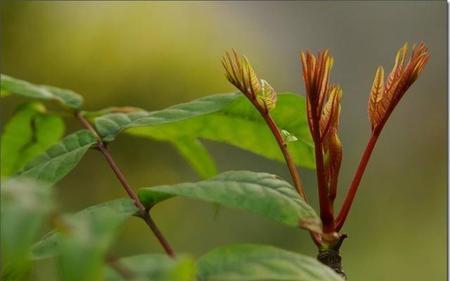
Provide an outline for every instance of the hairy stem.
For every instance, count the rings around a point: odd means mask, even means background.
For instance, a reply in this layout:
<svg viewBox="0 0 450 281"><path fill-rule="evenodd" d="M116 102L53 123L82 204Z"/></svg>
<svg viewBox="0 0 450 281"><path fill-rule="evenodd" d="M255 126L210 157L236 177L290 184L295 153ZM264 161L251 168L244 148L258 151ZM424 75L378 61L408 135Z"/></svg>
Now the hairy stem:
<svg viewBox="0 0 450 281"><path fill-rule="evenodd" d="M123 173L114 160L110 152L102 140L93 126L89 122L81 113L77 111L76 116L86 129L87 129L96 137L97 141L97 147L99 151L103 154L109 165L113 171L128 195L133 201L136 206L139 210L139 217L143 219L155 235L167 254L172 257L175 257L175 253L173 249L161 232L149 214L147 208L143 205L135 191L132 189Z"/></svg>
<svg viewBox="0 0 450 281"><path fill-rule="evenodd" d="M379 136L379 130L375 130L372 134L367 144L356 171L350 186L347 191L343 204L336 221L336 230L339 231L342 227L348 215L350 210L358 188L374 148Z"/></svg>

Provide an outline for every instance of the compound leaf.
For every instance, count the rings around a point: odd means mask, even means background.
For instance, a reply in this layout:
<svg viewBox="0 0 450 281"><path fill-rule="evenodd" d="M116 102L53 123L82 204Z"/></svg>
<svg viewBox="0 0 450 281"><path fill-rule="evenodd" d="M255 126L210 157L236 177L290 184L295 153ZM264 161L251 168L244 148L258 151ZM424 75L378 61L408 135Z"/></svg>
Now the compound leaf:
<svg viewBox="0 0 450 281"><path fill-rule="evenodd" d="M126 113L113 113L96 118L95 123L98 130L106 141L111 141L122 131L134 135L164 141L170 141L185 138L195 139L200 138L221 142L233 145L274 160L285 161L272 134L259 113L242 94L223 94L209 96L154 112L141 111ZM295 162L299 165L309 168L314 168L313 146L306 119L306 107L304 97L290 93L285 93L278 96L277 107L272 110L271 114L281 129L287 130L299 140L289 143L289 149Z"/></svg>

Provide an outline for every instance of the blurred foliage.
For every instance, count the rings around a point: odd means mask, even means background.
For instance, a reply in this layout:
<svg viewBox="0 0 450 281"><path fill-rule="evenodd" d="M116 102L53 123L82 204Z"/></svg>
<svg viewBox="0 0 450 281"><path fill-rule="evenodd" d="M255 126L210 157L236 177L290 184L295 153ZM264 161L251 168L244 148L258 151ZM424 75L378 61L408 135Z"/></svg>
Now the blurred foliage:
<svg viewBox="0 0 450 281"><path fill-rule="evenodd" d="M2 225L1 232L1 250L2 264L1 279L6 281L19 279L24 276L31 265L28 258L31 245L34 243L40 234L41 228L53 205L50 189L32 181L18 181L14 180L2 185L1 194L1 221Z"/></svg>
<svg viewBox="0 0 450 281"><path fill-rule="evenodd" d="M45 114L45 107L39 103L27 103L18 107L17 111L12 119L5 125L1 140L1 155L2 163L1 176L8 176L22 169L25 164L54 144L63 136L65 127L62 118L56 115L51 115Z"/></svg>
<svg viewBox="0 0 450 281"><path fill-rule="evenodd" d="M405 41L425 41L430 48L432 58L422 78L411 90L399 106L382 136L370 163L345 230L350 236L343 247L344 267L348 275L354 280L443 280L446 275L446 213L447 135L446 131L447 31L446 3L435 1L395 2L289 2L273 3L218 2L188 3L177 2L119 3L95 2L22 2L2 1L0 9L2 72L33 82L67 88L83 94L87 108L95 110L111 105L129 105L153 110L214 93L232 91L223 75L219 60L224 50L234 47L251 55L254 68L278 90L302 91L303 83L299 77L298 53L300 49L330 49L336 59L334 77L344 88L341 130L344 154L342 183L349 182L369 132L367 117L367 99L376 65L390 63L394 51ZM315 250L307 234L242 212L224 209L213 219L214 208L209 204L175 199L154 208L154 216L177 250L198 255L218 245L241 242L266 243L314 255ZM110 148L134 186L149 186L193 180L197 177L172 147L165 143L123 135ZM100 154L92 152L55 189L58 205L64 211L75 211L124 195ZM270 172L289 178L283 165L225 145L203 142L218 162L218 171L244 169ZM129 220L111 251L120 256L159 251L160 247L138 220ZM43 262L31 272L30 280L56 280L55 273ZM6 97L2 102L2 124L9 120L21 99ZM311 203L316 206L314 173L301 170ZM68 120L68 133L80 127L77 123Z"/></svg>

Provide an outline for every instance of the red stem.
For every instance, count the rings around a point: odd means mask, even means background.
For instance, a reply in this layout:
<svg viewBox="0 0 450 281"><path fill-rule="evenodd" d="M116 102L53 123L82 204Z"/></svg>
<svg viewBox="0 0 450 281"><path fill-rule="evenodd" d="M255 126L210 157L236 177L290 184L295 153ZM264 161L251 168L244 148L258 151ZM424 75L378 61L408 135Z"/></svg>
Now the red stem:
<svg viewBox="0 0 450 281"><path fill-rule="evenodd" d="M93 126L86 119L80 112L76 112L76 116L80 121L86 129L87 129L96 137L97 141L97 148L101 151L108 163L130 198L134 201L134 203L139 210L139 217L143 219L155 235L167 254L172 257L176 255L173 249L163 235L149 214L147 208L143 205L138 196L131 186L129 184L126 178L114 160L111 154Z"/></svg>
<svg viewBox="0 0 450 281"><path fill-rule="evenodd" d="M306 201L307 199L302 183L295 164L291 157L289 152L287 148L287 145L280 132L280 131L271 116L267 113L268 114L263 114L264 119L268 125L274 136L281 150L293 181L295 187L298 192L302 198Z"/></svg>
<svg viewBox="0 0 450 281"><path fill-rule="evenodd" d="M327 186L326 187L325 176L322 146L320 139L320 128L318 119L314 117L313 122L313 132L314 136L313 138L315 145L314 145L316 164L316 172L318 185L318 189L320 210L320 216L322 221L324 233L331 233L335 231L334 219L333 212L328 195Z"/></svg>
<svg viewBox="0 0 450 281"><path fill-rule="evenodd" d="M350 186L345 197L342 207L336 220L336 231L339 231L342 227L348 215L350 210L358 188L360 184L363 175L374 148L379 136L379 130L374 130L367 144L363 154Z"/></svg>

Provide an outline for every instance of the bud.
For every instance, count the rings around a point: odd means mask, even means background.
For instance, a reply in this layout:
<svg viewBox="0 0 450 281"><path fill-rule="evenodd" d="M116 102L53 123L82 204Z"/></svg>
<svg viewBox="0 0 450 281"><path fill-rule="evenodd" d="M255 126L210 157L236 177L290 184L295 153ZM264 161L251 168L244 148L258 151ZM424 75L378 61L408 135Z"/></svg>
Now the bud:
<svg viewBox="0 0 450 281"><path fill-rule="evenodd" d="M277 100L277 94L275 91L267 81L263 80L261 80L262 89L261 91L257 93L257 100L260 105L270 111L271 109L275 108Z"/></svg>
<svg viewBox="0 0 450 281"><path fill-rule="evenodd" d="M244 94L249 98L255 99L257 94L262 91L261 83L256 74L253 68L245 56L240 56L233 48L231 52L226 52L222 59L222 64L225 68L226 74L227 79L235 86Z"/></svg>
<svg viewBox="0 0 450 281"><path fill-rule="evenodd" d="M328 98L323 110L320 122L321 139L322 143L323 152L325 155L327 160L325 163L325 173L330 199L335 200L336 195L338 180L342 159L342 145L338 135L339 120L341 107L340 102L342 95L342 89L338 86L333 86L330 91Z"/></svg>
<svg viewBox="0 0 450 281"><path fill-rule="evenodd" d="M331 89L326 103L323 109L322 114L320 120L320 129L321 141L329 137L330 133L333 129L337 129L339 123L340 107L340 102L342 95L342 87L334 85Z"/></svg>
<svg viewBox="0 0 450 281"><path fill-rule="evenodd" d="M327 50L318 53L317 57L310 52L301 52L300 58L302 63L303 77L306 89L308 121L311 132L313 136L317 136L313 123L320 120L326 98L329 91L329 79L334 60L333 59Z"/></svg>
<svg viewBox="0 0 450 281"><path fill-rule="evenodd" d="M411 85L415 82L422 71L430 56L424 42L414 46L410 57L405 66L405 60L408 47L406 43L398 50L393 68L387 78L387 81L384 85L384 71L382 67L379 67L376 72L370 95L368 111L369 115L369 120L372 127L372 131L382 127L389 116L395 107Z"/></svg>
<svg viewBox="0 0 450 281"><path fill-rule="evenodd" d="M281 130L281 132L283 139L285 143L294 142L298 140L298 138L290 133L286 130L282 129L284 130Z"/></svg>

